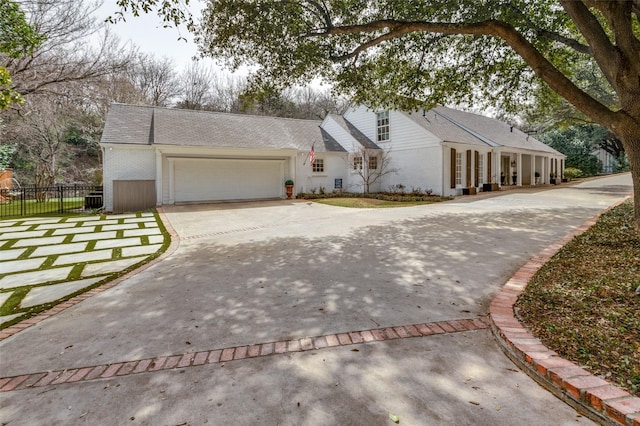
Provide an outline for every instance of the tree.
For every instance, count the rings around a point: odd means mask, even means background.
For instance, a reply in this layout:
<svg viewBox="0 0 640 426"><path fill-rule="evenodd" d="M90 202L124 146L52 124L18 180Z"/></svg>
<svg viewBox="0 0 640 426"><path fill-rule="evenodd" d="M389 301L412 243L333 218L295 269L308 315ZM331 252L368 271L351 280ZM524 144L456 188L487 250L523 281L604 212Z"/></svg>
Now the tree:
<svg viewBox="0 0 640 426"><path fill-rule="evenodd" d="M175 71L175 66L171 58L165 57L158 59L152 54L139 54L132 75L134 86L142 93L145 103L154 106L167 106L173 102L174 98L180 94L180 83Z"/></svg>
<svg viewBox="0 0 640 426"><path fill-rule="evenodd" d="M369 193L372 186L381 181L383 177L389 174L397 173L397 169L391 168L390 163L391 159L389 150L377 149L373 149L361 146L357 150L349 154L348 158L349 162L349 167L361 178L364 193Z"/></svg>
<svg viewBox="0 0 640 426"><path fill-rule="evenodd" d="M606 130L598 126L588 125L581 125L575 124L563 130L555 129L545 133L540 138L541 141L561 152L567 156L565 166L579 169L587 176L592 176L598 174L601 166L597 158L593 153L598 147Z"/></svg>
<svg viewBox="0 0 640 426"><path fill-rule="evenodd" d="M179 108L200 110L205 108L211 97L211 83L213 79L213 74L211 69L206 68L199 62L193 61L183 73L180 79L181 83L181 100L175 105Z"/></svg>
<svg viewBox="0 0 640 426"><path fill-rule="evenodd" d="M232 69L242 64L256 65L261 79L274 85L290 85L319 76L335 84L338 89L351 95L354 101L373 107L394 107L408 109L446 103L473 105L485 101L501 109L512 110L542 84L571 104L589 119L613 132L622 141L630 164L635 197L635 228L640 231L640 59L640 2L636 0L484 0L385 0L373 1L351 0L263 0L255 1L222 0L207 3L197 33L197 40L204 55L224 58ZM616 96L614 106L604 104L576 79L572 63L589 62ZM167 7L172 11L181 10L182 3L177 0L119 0L121 6L137 4ZM160 8L159 12L168 20L176 15Z"/></svg>
<svg viewBox="0 0 640 426"><path fill-rule="evenodd" d="M16 2L11 0L0 0L0 53L12 58L19 58L24 55L30 54L35 49L44 41L44 37L36 32L36 31L27 21L24 13ZM0 111L7 109L12 104L24 102L22 96L12 88L12 81L10 73L5 66L0 66Z"/></svg>
<svg viewBox="0 0 640 426"><path fill-rule="evenodd" d="M24 54L18 56L0 55L0 66L4 66L11 73L12 79L11 88L23 96L48 95L75 96L78 102L93 98L93 86L106 76L126 70L133 57L134 48L121 45L104 24L97 21L95 15L96 5L76 0L20 0L19 3L30 25L44 41L40 44ZM96 46L91 40L97 34L101 36Z"/></svg>

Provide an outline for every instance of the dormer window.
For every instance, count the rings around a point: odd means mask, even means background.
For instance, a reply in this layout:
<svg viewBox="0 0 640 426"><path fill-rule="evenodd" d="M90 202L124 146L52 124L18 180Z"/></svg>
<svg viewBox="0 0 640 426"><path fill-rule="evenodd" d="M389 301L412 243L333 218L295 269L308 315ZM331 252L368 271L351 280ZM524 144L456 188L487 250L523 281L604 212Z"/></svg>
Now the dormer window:
<svg viewBox="0 0 640 426"><path fill-rule="evenodd" d="M382 111L376 113L377 132L377 142L383 142L390 140L389 117L389 111Z"/></svg>

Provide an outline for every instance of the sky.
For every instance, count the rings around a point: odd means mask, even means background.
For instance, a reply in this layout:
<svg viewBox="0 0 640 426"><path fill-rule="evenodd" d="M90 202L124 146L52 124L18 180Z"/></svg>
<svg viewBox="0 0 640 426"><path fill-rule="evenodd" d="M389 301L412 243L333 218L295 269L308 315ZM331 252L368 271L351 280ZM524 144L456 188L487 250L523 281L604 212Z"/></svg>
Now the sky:
<svg viewBox="0 0 640 426"><path fill-rule="evenodd" d="M154 54L158 58L165 56L171 58L180 72L187 66L198 53L197 47L192 36L183 25L179 28L163 28L163 21L153 12L135 17L131 14L125 15L126 22L119 21L115 24L109 24L111 29L120 39L122 43L130 41L137 46L141 52ZM115 0L104 0L103 5L95 12L102 21L109 16L114 16L119 9ZM202 2L195 0L191 0L190 8L196 19L200 17L200 11L203 6ZM205 59L203 62L217 70L220 70L211 59ZM187 40L179 40L180 36Z"/></svg>

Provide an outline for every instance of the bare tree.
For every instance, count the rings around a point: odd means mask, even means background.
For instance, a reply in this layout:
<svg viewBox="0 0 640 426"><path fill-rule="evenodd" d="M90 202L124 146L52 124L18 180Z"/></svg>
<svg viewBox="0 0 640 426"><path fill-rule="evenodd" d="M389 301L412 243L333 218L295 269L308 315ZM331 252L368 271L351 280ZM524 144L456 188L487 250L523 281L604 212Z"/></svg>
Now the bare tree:
<svg viewBox="0 0 640 426"><path fill-rule="evenodd" d="M133 69L133 79L134 85L142 94L147 104L155 106L168 106L180 93L180 83L175 71L175 64L170 58L164 57L160 59L156 59L154 55L141 53L138 56L135 67Z"/></svg>
<svg viewBox="0 0 640 426"><path fill-rule="evenodd" d="M211 93L213 77L213 73L211 69L205 67L200 61L193 61L185 70L181 76L181 99L177 104L177 108L190 109L204 109L211 98Z"/></svg>
<svg viewBox="0 0 640 426"><path fill-rule="evenodd" d="M58 94L67 96L73 93L79 98L90 96L84 89L108 75L125 70L133 56L133 47L121 45L119 41L108 29L104 23L98 21L94 14L99 4L88 4L82 1L72 0L21 0L19 3L30 24L46 40L29 54L18 58L13 58L7 55L0 55L0 66L5 66L12 75L13 82L12 87L19 93L25 96L41 94ZM97 45L91 42L96 33L102 35Z"/></svg>
<svg viewBox="0 0 640 426"><path fill-rule="evenodd" d="M364 193L369 193L372 186L381 181L384 176L397 173L397 169L391 167L391 163L390 150L377 149L373 149L361 146L356 150L348 155L349 167L361 178Z"/></svg>
<svg viewBox="0 0 640 426"><path fill-rule="evenodd" d="M238 113L242 112L242 104L240 100L240 96L243 92L247 84L246 79L241 77L227 74L216 73L213 77L211 87L211 96L207 104L206 109L212 111L228 112L233 113Z"/></svg>

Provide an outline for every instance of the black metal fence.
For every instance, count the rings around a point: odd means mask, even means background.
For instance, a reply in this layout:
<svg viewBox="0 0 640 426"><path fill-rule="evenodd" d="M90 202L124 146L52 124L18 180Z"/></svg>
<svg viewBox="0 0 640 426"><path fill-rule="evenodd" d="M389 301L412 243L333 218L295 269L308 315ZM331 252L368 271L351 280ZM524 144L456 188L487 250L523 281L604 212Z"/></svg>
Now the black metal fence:
<svg viewBox="0 0 640 426"><path fill-rule="evenodd" d="M48 214L57 214L66 212L99 209L102 205L102 186L75 184L77 185L59 185L48 187L27 186L18 188L0 188L0 219L15 217Z"/></svg>

